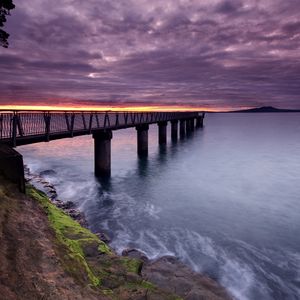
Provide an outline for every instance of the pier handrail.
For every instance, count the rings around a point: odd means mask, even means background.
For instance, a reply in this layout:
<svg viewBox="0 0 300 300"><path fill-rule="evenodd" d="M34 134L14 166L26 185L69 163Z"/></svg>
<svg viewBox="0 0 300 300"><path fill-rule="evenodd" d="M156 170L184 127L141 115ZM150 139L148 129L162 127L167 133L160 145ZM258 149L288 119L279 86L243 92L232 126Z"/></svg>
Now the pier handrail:
<svg viewBox="0 0 300 300"><path fill-rule="evenodd" d="M14 147L18 145L26 144L60 138L89 134L98 130L115 130L124 128L135 127L144 124L150 124L168 121L195 118L200 116L203 112L141 112L119 111L41 111L19 110L0 110L0 142L7 143Z"/></svg>

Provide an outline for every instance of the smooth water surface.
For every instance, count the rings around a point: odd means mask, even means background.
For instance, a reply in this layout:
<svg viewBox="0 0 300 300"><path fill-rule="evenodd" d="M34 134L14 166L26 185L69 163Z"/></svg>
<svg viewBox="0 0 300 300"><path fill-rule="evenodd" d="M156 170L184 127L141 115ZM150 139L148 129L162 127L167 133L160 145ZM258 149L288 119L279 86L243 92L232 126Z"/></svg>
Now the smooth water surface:
<svg viewBox="0 0 300 300"><path fill-rule="evenodd" d="M189 137L174 143L168 142L167 147L159 147L157 141L157 125L151 125L149 133L149 159L138 159L136 152L136 129L128 129L115 132L112 142L112 177L110 182L102 183L95 179L93 173L93 138L86 136L19 147L19 151L24 155L25 162L35 174L51 168L57 174L45 178L56 186L60 200L74 200L86 215L92 231L105 231L112 239L112 246L119 252L128 247L138 248L152 258L164 255L175 255L197 271L205 273L216 279L238 299L300 299L300 114L209 114L205 120L205 128L197 130Z"/></svg>

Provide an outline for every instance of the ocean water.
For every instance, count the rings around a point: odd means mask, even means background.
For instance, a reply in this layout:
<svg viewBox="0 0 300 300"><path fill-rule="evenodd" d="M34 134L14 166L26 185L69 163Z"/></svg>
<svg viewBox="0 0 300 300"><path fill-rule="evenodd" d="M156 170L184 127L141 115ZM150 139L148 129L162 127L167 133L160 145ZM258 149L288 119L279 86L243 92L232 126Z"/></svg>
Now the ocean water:
<svg viewBox="0 0 300 300"><path fill-rule="evenodd" d="M93 140L91 136L86 136L18 147L31 171L37 173L51 169L56 173L45 177L57 190L59 199L74 201L85 214L92 230L106 232L112 239L111 245L119 252L128 247L140 249L151 258L167 255L174 255L197 271L207 274L225 286L236 299L300 299L300 114L208 114L205 120L205 128L197 130L188 137L173 144L169 139L165 147L158 147L157 126L151 124L149 132L149 159L138 159L136 152L136 132L134 128L113 132L112 149L112 179L107 182L100 182L93 176Z"/></svg>

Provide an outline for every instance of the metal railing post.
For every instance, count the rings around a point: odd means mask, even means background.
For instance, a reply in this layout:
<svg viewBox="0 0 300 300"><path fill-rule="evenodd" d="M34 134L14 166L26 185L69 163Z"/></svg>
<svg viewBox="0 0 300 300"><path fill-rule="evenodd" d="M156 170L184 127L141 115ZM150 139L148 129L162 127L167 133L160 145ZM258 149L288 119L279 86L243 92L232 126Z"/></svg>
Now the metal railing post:
<svg viewBox="0 0 300 300"><path fill-rule="evenodd" d="M87 127L84 113L82 111L82 118L84 129L85 130L87 130Z"/></svg>
<svg viewBox="0 0 300 300"><path fill-rule="evenodd" d="M89 126L89 133L93 132L92 131L92 126L93 118L93 114L91 111L90 115Z"/></svg>
<svg viewBox="0 0 300 300"><path fill-rule="evenodd" d="M71 128L70 129L71 137L73 137L74 133L74 129L75 117L75 113L72 113L71 116Z"/></svg>
<svg viewBox="0 0 300 300"><path fill-rule="evenodd" d="M17 133L17 112L14 111L13 113L12 122L12 146L15 147L16 147L17 141L16 143Z"/></svg>
<svg viewBox="0 0 300 300"><path fill-rule="evenodd" d="M44 112L44 116L45 128L45 139L48 143L50 139L50 126L51 116L50 112Z"/></svg>

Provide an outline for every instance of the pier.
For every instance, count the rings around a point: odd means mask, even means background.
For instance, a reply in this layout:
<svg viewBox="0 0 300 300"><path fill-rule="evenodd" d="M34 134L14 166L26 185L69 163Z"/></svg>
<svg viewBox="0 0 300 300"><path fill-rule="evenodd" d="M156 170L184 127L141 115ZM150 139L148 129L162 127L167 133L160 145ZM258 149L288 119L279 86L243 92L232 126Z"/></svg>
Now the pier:
<svg viewBox="0 0 300 300"><path fill-rule="evenodd" d="M175 142L178 138L178 123L180 138L183 138L196 128L203 127L203 120L206 113L200 112L99 112L95 111L91 112L81 111L83 112L41 111L0 111L0 159L1 157L1 147L6 149L4 152L7 154L7 147L14 148L18 146L40 142L49 142L53 140L84 135L92 135L94 142L94 157L95 175L98 177L109 177L111 172L111 141L113 137L113 131L128 128L135 127L137 134L137 152L139 156L147 156L148 152L148 135L149 125L153 124L157 124L158 128L158 144L163 145L167 143L167 127L169 122L171 125L171 140ZM7 164L0 165L0 173L7 174ZM24 177L24 172L20 172L20 177ZM18 162L23 163L19 156ZM20 167L16 167L15 170L20 170Z"/></svg>

